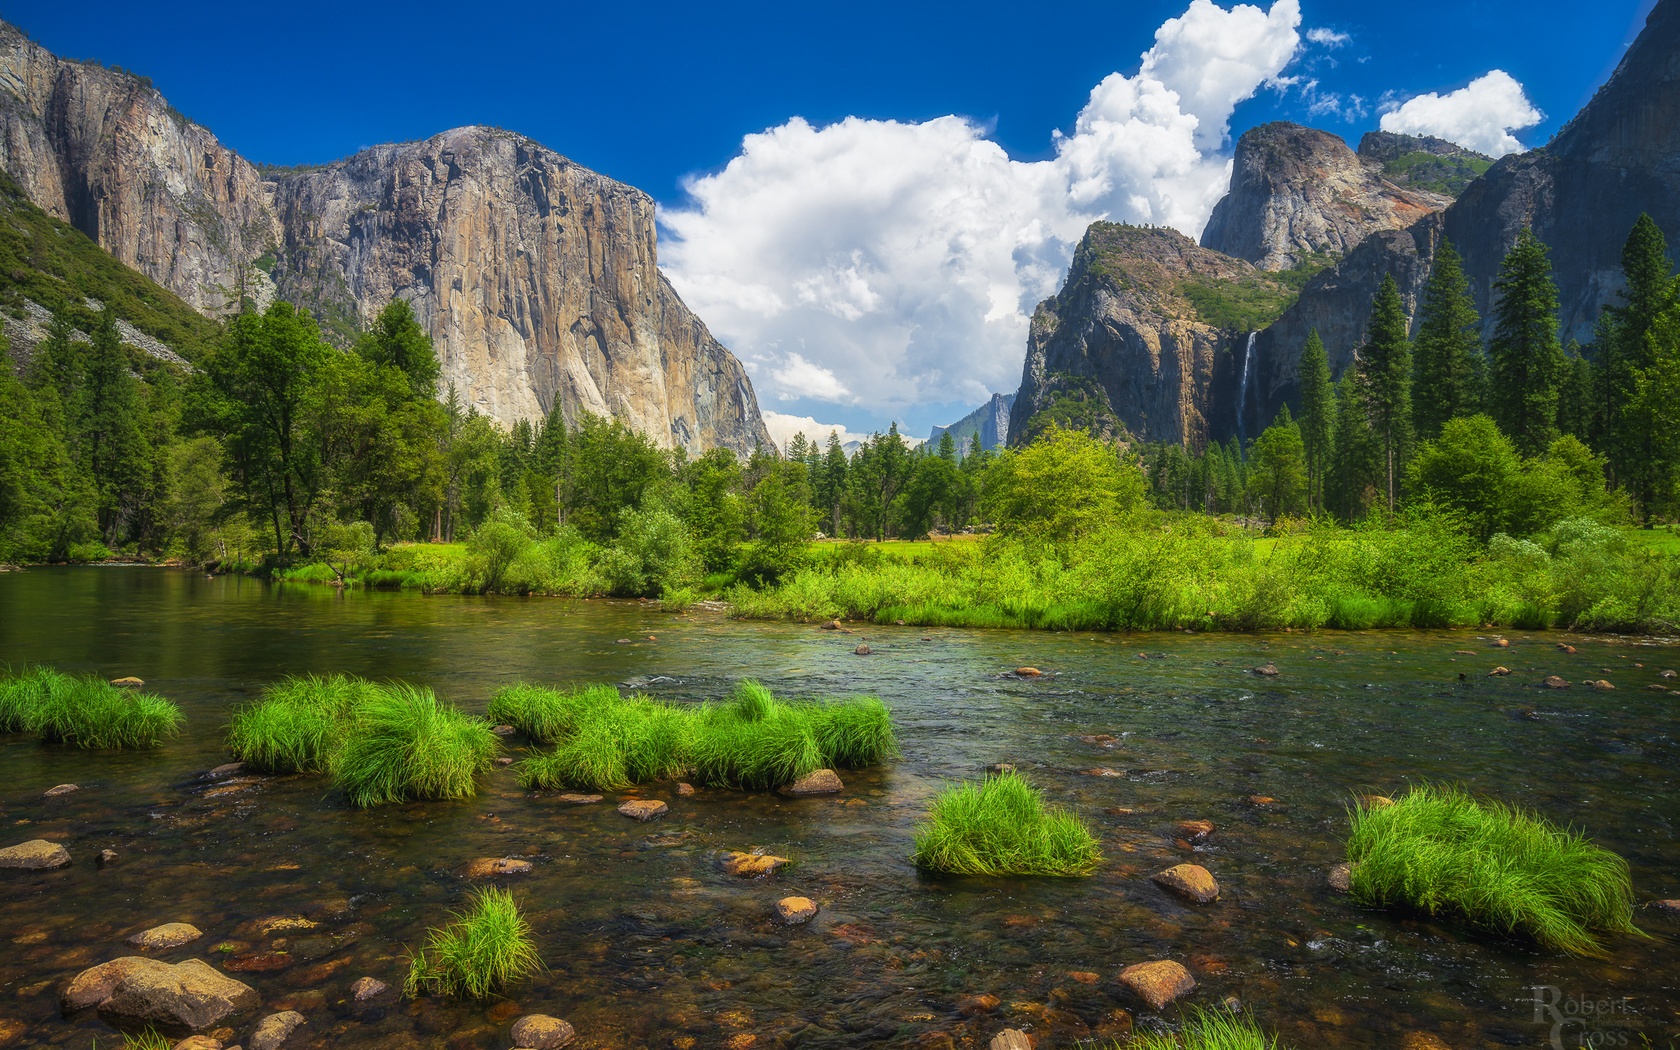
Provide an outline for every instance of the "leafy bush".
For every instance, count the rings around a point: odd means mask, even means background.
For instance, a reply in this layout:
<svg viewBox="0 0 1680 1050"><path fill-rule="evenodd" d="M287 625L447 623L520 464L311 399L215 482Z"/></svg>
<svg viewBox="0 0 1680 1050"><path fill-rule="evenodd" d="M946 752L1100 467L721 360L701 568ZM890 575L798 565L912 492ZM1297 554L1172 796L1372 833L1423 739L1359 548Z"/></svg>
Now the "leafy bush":
<svg viewBox="0 0 1680 1050"><path fill-rule="evenodd" d="M928 821L916 830L914 862L929 871L985 876L1018 875L1078 876L1091 874L1100 858L1097 843L1087 827L1073 815L1045 805L1041 796L1019 774L1007 773L978 783L967 783L945 790L935 799Z"/></svg>
<svg viewBox="0 0 1680 1050"><path fill-rule="evenodd" d="M1477 802L1459 789L1424 786L1415 788L1390 806L1353 810L1347 856L1354 865L1350 890L1358 900L1376 907L1408 906L1430 914L1454 917L1503 932L1527 934L1546 947L1574 954L1598 955L1603 949L1591 931L1632 932L1632 890L1626 862L1574 832L1559 829L1539 817L1497 802Z"/></svg>
<svg viewBox="0 0 1680 1050"><path fill-rule="evenodd" d="M625 596L653 596L668 586L679 586L698 578L701 564L687 529L675 515L663 509L635 509L623 513L616 544L603 553L598 568L613 594Z"/></svg>
<svg viewBox="0 0 1680 1050"><path fill-rule="evenodd" d="M416 996L427 989L446 996L481 999L501 991L510 984L540 971L544 967L530 935L531 931L510 892L496 887L476 892L466 912L456 914L457 921L445 927L430 929L428 946L410 956L410 968L405 983L405 994Z"/></svg>

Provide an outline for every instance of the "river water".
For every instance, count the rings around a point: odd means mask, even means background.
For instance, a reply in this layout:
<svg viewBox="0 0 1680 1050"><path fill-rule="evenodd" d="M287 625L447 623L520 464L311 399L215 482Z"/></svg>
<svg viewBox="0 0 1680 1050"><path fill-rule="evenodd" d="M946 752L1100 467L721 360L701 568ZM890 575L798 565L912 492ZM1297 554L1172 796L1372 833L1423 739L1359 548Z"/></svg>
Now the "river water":
<svg viewBox="0 0 1680 1050"><path fill-rule="evenodd" d="M1668 1045L1680 1031L1680 920L1647 907L1635 919L1650 937L1614 937L1606 959L1564 959L1509 938L1358 906L1327 888L1353 793L1399 794L1413 781L1455 782L1576 826L1629 860L1638 901L1680 897L1680 697L1648 691L1680 658L1672 641L1513 634L1505 651L1474 632L1117 635L867 627L848 635L802 625L737 622L714 610L674 616L634 603L350 592L158 569L85 567L0 574L0 665L51 664L72 672L139 676L186 711L183 735L154 753L92 753L0 736L0 846L39 837L63 842L76 861L57 873L0 873L0 1045L110 1045L116 1034L94 1016L61 1017L57 994L77 971L132 952L123 938L162 922L192 922L207 936L161 958L203 958L259 989L264 1013L295 1007L309 1019L286 1046L506 1048L510 1019L530 1011L567 1018L585 1047L972 1047L1013 1026L1054 1047L1178 1023L1130 998L1114 977L1129 963L1180 960L1200 982L1190 1002L1212 1007L1230 998L1293 1047L1393 1047L1420 1031L1453 1048L1552 1045L1553 1021L1590 1002L1598 1016L1556 1029L1563 1046ZM649 681L645 692L685 703L719 698L750 675L788 698L876 693L892 707L904 755L881 769L848 773L842 796L799 800L712 789L685 798L664 783L577 808L521 791L513 769L488 774L477 799L354 811L318 776L209 782L230 711L282 675L333 672L412 681L474 712L505 684ZM1087 879L954 879L923 876L909 863L915 826L938 789L1006 761L1094 827L1105 857ZM502 855L530 858L532 873L500 879L521 901L549 970L493 1003L348 999L349 983L367 974L401 988L405 951L466 901L465 861ZM1150 874L1184 861L1208 867L1223 888L1219 902L1188 906L1151 884ZM718 869L717 851L763 847L797 862L766 881L739 880ZM646 826L618 816L614 804L630 794L667 799L671 812ZM808 926L779 925L773 903L785 895L810 896L822 909ZM1537 689L1549 674L1613 681L1616 691ZM1200 848L1175 843L1177 821L1209 819L1218 829ZM262 933L274 916L304 916L315 927ZM1025 664L1048 672L1034 681L1003 674ZM1246 670L1270 660L1283 673L1265 680ZM50 800L41 792L66 781L82 790ZM249 1016L222 1035L247 1039Z"/></svg>

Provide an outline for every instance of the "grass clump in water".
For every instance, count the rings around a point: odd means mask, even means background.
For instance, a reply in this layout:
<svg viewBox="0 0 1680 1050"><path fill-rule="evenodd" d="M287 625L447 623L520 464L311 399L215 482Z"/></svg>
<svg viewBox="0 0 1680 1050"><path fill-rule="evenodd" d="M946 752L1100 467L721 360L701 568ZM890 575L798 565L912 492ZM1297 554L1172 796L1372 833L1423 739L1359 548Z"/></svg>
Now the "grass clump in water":
<svg viewBox="0 0 1680 1050"><path fill-rule="evenodd" d="M813 731L813 708L782 705L759 683L748 680L739 685L732 702L704 707L699 714L689 762L697 778L707 784L750 789L770 788L788 784L824 766L825 757Z"/></svg>
<svg viewBox="0 0 1680 1050"><path fill-rule="evenodd" d="M183 717L177 705L157 695L119 688L93 676L73 677L45 667L32 667L20 675L0 680L0 732L31 732L48 742L72 744L85 749L152 749L177 732Z"/></svg>
<svg viewBox="0 0 1680 1050"><path fill-rule="evenodd" d="M262 699L235 712L229 728L228 745L238 759L255 768L276 773L327 771L342 743L354 710L381 692L382 687L362 679L341 675L326 677L291 677L269 688Z"/></svg>
<svg viewBox="0 0 1680 1050"><path fill-rule="evenodd" d="M892 728L890 710L878 698L866 696L815 707L811 712L813 732L819 749L831 766L854 769L873 766L898 753L896 737Z"/></svg>
<svg viewBox="0 0 1680 1050"><path fill-rule="evenodd" d="M415 996L427 990L443 995L481 1000L544 968L530 936L530 925L520 916L516 902L507 890L492 888L476 892L467 911L456 915L457 921L445 927L430 929L428 946L412 955L409 973L405 982L405 994Z"/></svg>
<svg viewBox="0 0 1680 1050"><path fill-rule="evenodd" d="M968 875L1031 875L1076 876L1091 874L1101 856L1089 828L1070 813L1046 806L1040 794L1015 772L948 788L934 800L929 820L918 829L915 839L914 863L929 871Z"/></svg>
<svg viewBox="0 0 1680 1050"><path fill-rule="evenodd" d="M1267 1035L1254 1021L1224 1012L1211 1012L1192 1007L1187 1010L1188 1019L1181 1031L1174 1033L1148 1032L1123 1044L1116 1042L1110 1044L1110 1050L1221 1050L1281 1050L1277 1035Z"/></svg>
<svg viewBox="0 0 1680 1050"><path fill-rule="evenodd" d="M1410 906L1432 915L1456 917L1487 928L1530 936L1547 948L1580 955L1603 954L1593 931L1632 933L1632 891L1627 862L1574 832L1557 828L1541 818L1498 802L1478 802L1459 789L1423 786L1414 789L1390 806L1354 810L1347 857L1353 864L1350 891L1356 899L1373 906Z"/></svg>
<svg viewBox="0 0 1680 1050"><path fill-rule="evenodd" d="M582 719L592 711L621 701L617 689L609 685L595 685L569 690L550 689L521 683L504 689L493 696L488 706L486 716L492 723L510 725L535 742L552 743L566 738L577 732Z"/></svg>
<svg viewBox="0 0 1680 1050"><path fill-rule="evenodd" d="M398 684L383 687L359 705L349 723L343 750L332 764L333 776L355 805L363 807L408 799L462 799L476 794L476 777L489 769L500 744L487 722L439 702L430 690Z"/></svg>

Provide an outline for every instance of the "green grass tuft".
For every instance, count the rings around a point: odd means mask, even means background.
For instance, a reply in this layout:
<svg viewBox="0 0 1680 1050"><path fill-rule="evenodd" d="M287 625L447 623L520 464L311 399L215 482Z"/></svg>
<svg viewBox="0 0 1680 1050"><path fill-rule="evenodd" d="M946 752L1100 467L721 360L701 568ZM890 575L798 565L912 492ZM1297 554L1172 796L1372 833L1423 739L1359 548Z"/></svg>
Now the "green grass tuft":
<svg viewBox="0 0 1680 1050"><path fill-rule="evenodd" d="M1142 1034L1123 1044L1116 1042L1110 1044L1111 1050L1221 1050L1281 1050L1277 1035L1267 1035L1254 1021L1225 1012L1215 1012L1189 1006L1186 1011L1188 1019L1181 1031L1174 1033L1150 1032Z"/></svg>
<svg viewBox="0 0 1680 1050"><path fill-rule="evenodd" d="M1036 875L1075 876L1091 874L1100 858L1097 843L1087 827L1070 813L1046 806L1041 796L1018 774L1008 773L976 783L965 783L944 791L934 800L929 820L916 831L914 862L925 870L968 875Z"/></svg>
<svg viewBox="0 0 1680 1050"><path fill-rule="evenodd" d="M522 684L500 690L490 701L486 716L492 723L510 725L535 742L552 743L566 738L577 732L581 720L592 710L618 702L620 698L616 688L609 685L595 685L564 691Z"/></svg>
<svg viewBox="0 0 1680 1050"><path fill-rule="evenodd" d="M236 757L255 768L276 773L328 771L344 739L356 708L381 693L383 687L356 677L334 675L326 678L306 677L287 678L268 689L261 700L236 711L229 726L228 745Z"/></svg>
<svg viewBox="0 0 1680 1050"><path fill-rule="evenodd" d="M387 686L357 707L341 753L333 764L333 776L355 805L363 807L408 799L462 799L476 794L476 776L489 770L500 744L487 722L439 702L430 690L399 684Z"/></svg>
<svg viewBox="0 0 1680 1050"><path fill-rule="evenodd" d="M86 749L122 749L141 750L155 748L177 733L183 717L177 705L159 696L120 688L94 676L74 677L43 667L32 668L21 675L0 680L0 732L33 732L44 741L71 744Z"/></svg>
<svg viewBox="0 0 1680 1050"><path fill-rule="evenodd" d="M690 764L697 779L706 784L751 789L771 788L787 784L823 766L825 759L814 734L810 709L789 707L773 701L769 710L761 712L756 701L703 708L690 753Z"/></svg>
<svg viewBox="0 0 1680 1050"><path fill-rule="evenodd" d="M849 701L824 705L812 709L812 727L818 748L832 767L853 769L871 767L898 753L896 738L892 728L890 711L882 701L873 697L859 697Z"/></svg>
<svg viewBox="0 0 1680 1050"><path fill-rule="evenodd" d="M163 1035L153 1028L149 1027L137 1033L125 1033L123 1043L124 1050L172 1050L175 1041Z"/></svg>
<svg viewBox="0 0 1680 1050"><path fill-rule="evenodd" d="M1578 955L1602 955L1602 947L1591 931L1638 933L1632 922L1632 890L1626 861L1573 831L1560 829L1539 817L1497 802L1477 802L1458 788L1417 787L1388 807L1354 809L1347 858L1356 863L1350 883L1353 897L1371 906L1409 906L1432 915L1454 917L1497 931L1526 934L1548 948Z"/></svg>
<svg viewBox="0 0 1680 1050"><path fill-rule="evenodd" d="M429 929L429 943L423 950L410 956L410 970L405 982L405 994L415 996L427 990L446 996L483 999L544 968L531 937L529 924L520 916L516 902L507 890L492 888L476 892L468 909L447 927Z"/></svg>

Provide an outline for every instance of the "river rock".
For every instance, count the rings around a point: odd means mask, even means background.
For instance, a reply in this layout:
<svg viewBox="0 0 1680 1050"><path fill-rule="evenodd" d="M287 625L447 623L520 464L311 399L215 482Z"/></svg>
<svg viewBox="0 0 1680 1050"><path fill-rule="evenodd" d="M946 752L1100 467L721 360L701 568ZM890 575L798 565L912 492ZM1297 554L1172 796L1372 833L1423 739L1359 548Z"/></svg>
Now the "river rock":
<svg viewBox="0 0 1680 1050"><path fill-rule="evenodd" d="M388 990L388 984L379 980L368 976L364 976L359 978L351 984L350 991L353 1001L362 1002L374 998Z"/></svg>
<svg viewBox="0 0 1680 1050"><path fill-rule="evenodd" d="M491 727L491 732L500 737L508 737L513 735L517 732L514 726L502 724Z"/></svg>
<svg viewBox="0 0 1680 1050"><path fill-rule="evenodd" d="M1675 915L1680 916L1680 900L1672 899L1651 901L1650 906L1671 915Z"/></svg>
<svg viewBox="0 0 1680 1050"><path fill-rule="evenodd" d="M1187 820L1178 822L1176 828L1181 838L1193 844L1199 844L1211 836L1215 830L1215 825L1209 820Z"/></svg>
<svg viewBox="0 0 1680 1050"><path fill-rule="evenodd" d="M864 656L871 655L872 650L867 643L860 643L855 647L853 651L855 655Z"/></svg>
<svg viewBox="0 0 1680 1050"><path fill-rule="evenodd" d="M1269 796L1256 794L1247 797L1247 801L1251 804L1258 806L1266 806L1274 804L1278 800Z"/></svg>
<svg viewBox="0 0 1680 1050"><path fill-rule="evenodd" d="M1277 677L1281 673L1274 663L1269 662L1250 669L1254 675L1265 677Z"/></svg>
<svg viewBox="0 0 1680 1050"><path fill-rule="evenodd" d="M1665 679L1676 679L1680 674L1680 673L1673 670L1664 670L1659 673L1659 677Z"/></svg>
<svg viewBox="0 0 1680 1050"><path fill-rule="evenodd" d="M669 808L665 802L657 799L631 799L620 804L616 809L620 814L631 819L644 822L667 813Z"/></svg>
<svg viewBox="0 0 1680 1050"><path fill-rule="evenodd" d="M1549 675L1543 679L1541 685L1547 688L1554 689L1564 689L1569 688L1569 683L1560 677L1555 675Z"/></svg>
<svg viewBox="0 0 1680 1050"><path fill-rule="evenodd" d="M1219 898L1219 885L1208 870L1200 865L1180 864L1151 876L1152 881L1197 903L1208 903Z"/></svg>
<svg viewBox="0 0 1680 1050"><path fill-rule="evenodd" d="M242 773L246 767L246 763L242 761L238 761L220 765L209 770L207 776L217 779Z"/></svg>
<svg viewBox="0 0 1680 1050"><path fill-rule="evenodd" d="M820 629L827 630L838 630L842 629L842 625L840 621L836 620L831 620L820 625Z"/></svg>
<svg viewBox="0 0 1680 1050"><path fill-rule="evenodd" d="M603 800L603 795L579 794L575 793L567 793L557 796L556 800L562 803L574 805L580 805L597 803Z"/></svg>
<svg viewBox="0 0 1680 1050"><path fill-rule="evenodd" d="M118 687L131 688L139 688L144 686L145 682L141 678L130 676L110 680L110 685Z"/></svg>
<svg viewBox="0 0 1680 1050"><path fill-rule="evenodd" d="M1582 683L1596 689L1612 691L1616 688L1613 684L1606 680L1587 680Z"/></svg>
<svg viewBox="0 0 1680 1050"><path fill-rule="evenodd" d="M105 849L100 851L96 858L96 864L98 868L103 868L115 862L119 856L115 850Z"/></svg>
<svg viewBox="0 0 1680 1050"><path fill-rule="evenodd" d="M1502 666L1497 666L1486 674L1488 677L1501 676L1508 676L1512 673L1509 668Z"/></svg>
<svg viewBox="0 0 1680 1050"><path fill-rule="evenodd" d="M829 769L819 769L800 777L794 782L781 788L781 793L790 796L807 796L839 793L844 787L843 783L835 772Z"/></svg>
<svg viewBox="0 0 1680 1050"><path fill-rule="evenodd" d="M1347 893L1351 891L1351 880L1354 864L1343 862L1332 867L1327 876L1327 885L1336 892Z"/></svg>
<svg viewBox="0 0 1680 1050"><path fill-rule="evenodd" d="M1369 794L1355 795L1356 803L1362 808L1373 809L1384 808L1395 804L1393 799L1387 796Z"/></svg>
<svg viewBox="0 0 1680 1050"><path fill-rule="evenodd" d="M504 768L510 766L514 763L515 759L508 756L499 756L493 759L493 764L498 767Z"/></svg>
<svg viewBox="0 0 1680 1050"><path fill-rule="evenodd" d="M202 1034L196 1034L188 1037L174 1044L171 1050L225 1050L223 1041L210 1035Z"/></svg>
<svg viewBox="0 0 1680 1050"><path fill-rule="evenodd" d="M521 859L505 858L479 858L471 861L465 866L463 873L466 878L483 878L504 875L517 874L529 872L533 866L531 862Z"/></svg>
<svg viewBox="0 0 1680 1050"><path fill-rule="evenodd" d="M289 1010L264 1017L256 1026L249 1040L250 1050L277 1050L283 1044L296 1028L305 1023L305 1017L296 1011Z"/></svg>
<svg viewBox="0 0 1680 1050"><path fill-rule="evenodd" d="M676 786L678 795L682 797L689 797L696 795L696 790L693 785L685 782L679 782Z"/></svg>
<svg viewBox="0 0 1680 1050"><path fill-rule="evenodd" d="M147 958L115 960L128 965L107 998L98 1004L100 1015L108 1020L136 1025L151 1024L167 1028L204 1029L232 1014L255 1006L260 1001L255 989L222 974L197 958L172 965ZM80 975L65 994L67 1002L77 986L92 970Z"/></svg>
<svg viewBox="0 0 1680 1050"><path fill-rule="evenodd" d="M69 783L54 786L43 793L43 797L52 798L72 793L79 790L79 785Z"/></svg>
<svg viewBox="0 0 1680 1050"><path fill-rule="evenodd" d="M165 950L177 947L198 939L203 936L202 932L190 924L175 922L160 925L136 934L127 939L127 943L146 950Z"/></svg>
<svg viewBox="0 0 1680 1050"><path fill-rule="evenodd" d="M511 1032L512 1046L518 1050L556 1050L567 1045L576 1037L574 1027L564 1020L543 1014L529 1014L514 1021Z"/></svg>
<svg viewBox="0 0 1680 1050"><path fill-rule="evenodd" d="M989 1050L1033 1050L1033 1043L1030 1037L1023 1031L1016 1029L1005 1029L992 1038L989 1044Z"/></svg>
<svg viewBox="0 0 1680 1050"><path fill-rule="evenodd" d="M787 858L765 854L764 855L730 851L722 856L723 869L729 874L741 877L752 878L770 875L782 866L792 862Z"/></svg>
<svg viewBox="0 0 1680 1050"><path fill-rule="evenodd" d="M72 861L69 853L63 846L38 838L0 850L0 868L31 870L50 870L68 865Z"/></svg>
<svg viewBox="0 0 1680 1050"><path fill-rule="evenodd" d="M783 921L792 924L800 924L808 921L817 914L818 906L808 898L800 896L791 896L779 900L776 905L777 913Z"/></svg>
<svg viewBox="0 0 1680 1050"><path fill-rule="evenodd" d="M27 1032L29 1027L25 1022L14 1018L0 1018L0 1046L5 1046L10 1044ZM13 566L0 566L0 571L17 571Z"/></svg>
<svg viewBox="0 0 1680 1050"><path fill-rule="evenodd" d="M1577 652L1576 648L1566 643L1559 642L1556 647L1559 651L1568 654L1574 654Z"/></svg>
<svg viewBox="0 0 1680 1050"><path fill-rule="evenodd" d="M1508 640L1504 638L1497 638L1490 643L1490 647L1495 648L1508 648L1510 644Z"/></svg>
<svg viewBox="0 0 1680 1050"><path fill-rule="evenodd" d="M1039 677L1043 673L1037 668L1027 666L1017 668L1014 673L1020 677Z"/></svg>
<svg viewBox="0 0 1680 1050"><path fill-rule="evenodd" d="M1154 1009L1159 1011L1176 999L1192 991L1197 985L1192 975L1179 963L1167 960L1129 965L1118 975L1118 980Z"/></svg>

